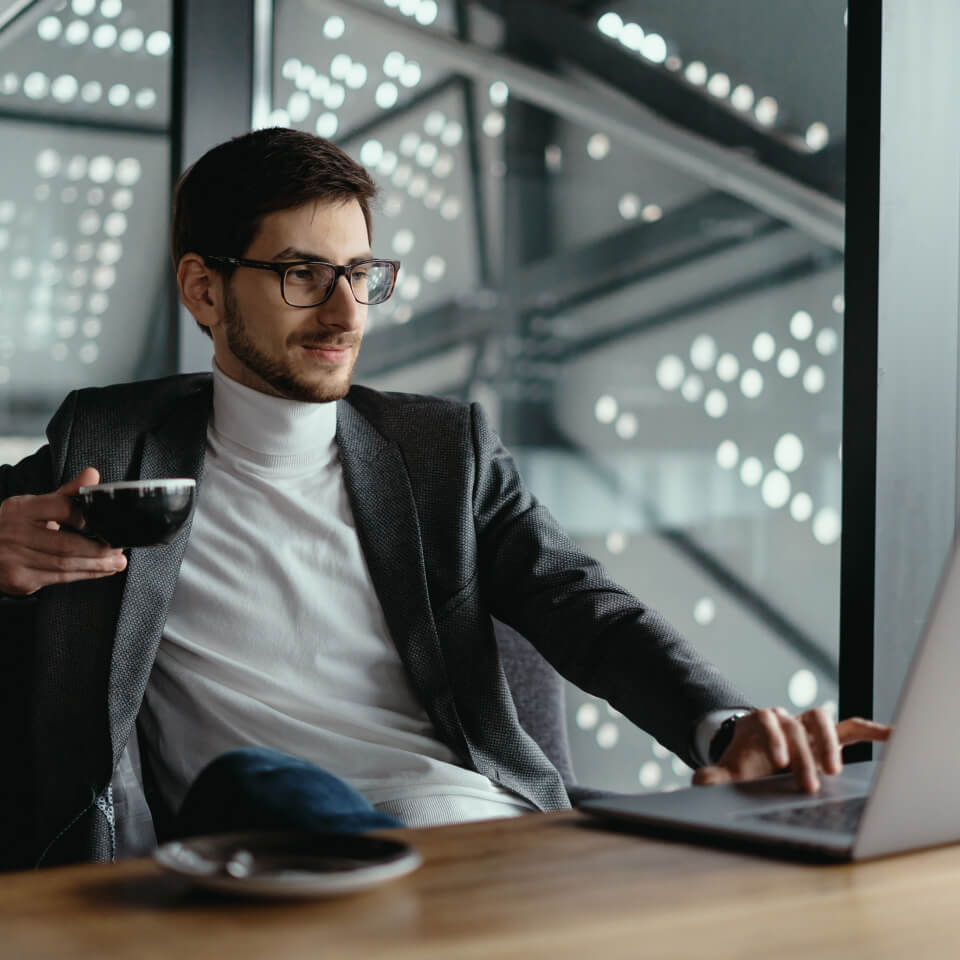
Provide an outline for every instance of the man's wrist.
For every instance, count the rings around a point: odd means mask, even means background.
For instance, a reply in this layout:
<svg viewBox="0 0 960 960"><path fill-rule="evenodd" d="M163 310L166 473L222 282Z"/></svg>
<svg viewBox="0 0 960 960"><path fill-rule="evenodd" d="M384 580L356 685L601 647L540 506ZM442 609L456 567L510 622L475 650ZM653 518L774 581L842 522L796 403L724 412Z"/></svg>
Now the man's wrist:
<svg viewBox="0 0 960 960"><path fill-rule="evenodd" d="M715 762L711 752L711 747L715 738L726 721L746 715L753 708L745 707L731 708L712 711L702 718L697 726L694 739L694 746L696 758L700 764L707 765Z"/></svg>

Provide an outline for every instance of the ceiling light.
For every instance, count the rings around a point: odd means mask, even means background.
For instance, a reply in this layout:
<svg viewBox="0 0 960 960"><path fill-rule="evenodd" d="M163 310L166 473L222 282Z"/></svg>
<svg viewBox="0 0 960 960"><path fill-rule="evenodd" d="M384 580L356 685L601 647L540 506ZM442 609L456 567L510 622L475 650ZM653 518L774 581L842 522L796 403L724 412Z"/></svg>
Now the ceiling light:
<svg viewBox="0 0 960 960"><path fill-rule="evenodd" d="M623 21L619 14L615 12L608 12L601 15L597 22L597 27L600 32L611 39L618 39L623 29Z"/></svg>
<svg viewBox="0 0 960 960"><path fill-rule="evenodd" d="M696 86L703 86L706 82L708 78L708 70L705 64L700 61L693 61L687 65L684 75L688 82Z"/></svg>
<svg viewBox="0 0 960 960"><path fill-rule="evenodd" d="M122 50L128 53L135 53L143 46L144 40L144 36L143 31L134 27L126 29L120 34L118 44Z"/></svg>
<svg viewBox="0 0 960 960"><path fill-rule="evenodd" d="M387 82L383 82L377 88L375 95L375 101L378 107L382 109L389 109L396 105L399 95L398 88L393 83Z"/></svg>
<svg viewBox="0 0 960 960"><path fill-rule="evenodd" d="M609 155L611 148L610 138L605 133L596 133L589 138L587 145L587 151L589 156L596 160L601 160L605 158Z"/></svg>
<svg viewBox="0 0 960 960"><path fill-rule="evenodd" d="M638 24L631 22L624 24L618 38L619 40L626 48L636 52L640 50L643 42L644 32Z"/></svg>
<svg viewBox="0 0 960 960"><path fill-rule="evenodd" d="M800 367L800 358L796 351L791 348L787 348L781 352L778 358L777 365L778 370L783 377L787 378L791 378L796 375Z"/></svg>
<svg viewBox="0 0 960 960"><path fill-rule="evenodd" d="M323 34L329 39L335 40L341 38L345 31L345 22L343 18L339 16L329 16L323 25Z"/></svg>
<svg viewBox="0 0 960 960"><path fill-rule="evenodd" d="M716 462L722 469L729 470L735 468L739 460L739 449L736 443L731 440L724 440L718 446L716 452Z"/></svg>
<svg viewBox="0 0 960 960"><path fill-rule="evenodd" d="M407 58L399 51L392 51L386 55L382 65L383 73L388 77L394 79L399 77Z"/></svg>
<svg viewBox="0 0 960 960"><path fill-rule="evenodd" d="M716 361L717 355L717 345L715 339L708 334L701 334L694 339L690 349L690 357L692 365L697 369L703 371L710 369Z"/></svg>
<svg viewBox="0 0 960 960"><path fill-rule="evenodd" d="M774 449L774 460L779 468L787 473L794 472L802 464L804 457L804 450L802 442L795 434L786 433L779 438Z"/></svg>
<svg viewBox="0 0 960 960"><path fill-rule="evenodd" d="M147 38L145 44L146 51L151 55L158 57L165 55L170 50L172 41L170 34L164 30L159 30L151 33Z"/></svg>
<svg viewBox="0 0 960 960"><path fill-rule="evenodd" d="M713 389L708 392L704 404L704 408L709 417L716 419L723 417L726 413L728 409L728 401L726 396L720 389Z"/></svg>
<svg viewBox="0 0 960 960"><path fill-rule="evenodd" d="M52 16L48 16L41 19L37 25L37 32L41 39L49 42L57 39L60 35L62 31L62 24L58 17Z"/></svg>
<svg viewBox="0 0 960 960"><path fill-rule="evenodd" d="M428 26L434 23L438 16L439 9L435 0L421 0L416 10L414 16L417 22L424 26Z"/></svg>
<svg viewBox="0 0 960 960"><path fill-rule="evenodd" d="M806 522L812 514L813 510L813 503L811 498L807 493L800 492L793 496L790 505L790 513L793 519L798 522Z"/></svg>
<svg viewBox="0 0 960 960"><path fill-rule="evenodd" d="M789 478L779 470L771 470L764 479L761 490L761 495L765 504L772 509L780 509L789 501L791 492L791 484Z"/></svg>
<svg viewBox="0 0 960 960"><path fill-rule="evenodd" d="M839 345L839 338L836 332L830 328L823 328L817 335L815 342L816 348L819 353L824 356L829 356L835 353Z"/></svg>
<svg viewBox="0 0 960 960"><path fill-rule="evenodd" d="M713 75L708 82L707 89L710 94L721 99L725 98L729 95L731 86L729 76L721 72Z"/></svg>
<svg viewBox="0 0 960 960"><path fill-rule="evenodd" d="M606 424L613 423L618 414L618 404L616 399L610 395L602 395L597 400L595 404L594 411L595 418L599 423Z"/></svg>
<svg viewBox="0 0 960 960"><path fill-rule="evenodd" d="M60 171L60 155L56 150L48 149L40 151L37 155L35 166L37 172L42 177L55 177Z"/></svg>
<svg viewBox="0 0 960 960"><path fill-rule="evenodd" d="M406 62L400 72L399 79L400 83L405 87L410 88L416 87L421 81L422 77L422 71L420 65L413 61Z"/></svg>
<svg viewBox="0 0 960 960"><path fill-rule="evenodd" d="M623 194L619 201L618 208L621 216L626 220L633 220L640 214L641 206L639 197L633 193Z"/></svg>
<svg viewBox="0 0 960 960"><path fill-rule="evenodd" d="M830 140L829 128L823 122L814 122L808 128L805 135L805 141L811 150L818 151L824 148Z"/></svg>
<svg viewBox="0 0 960 960"><path fill-rule="evenodd" d="M740 477L745 486L752 487L758 485L761 481L763 477L763 467L761 461L755 457L749 457L743 460L740 470Z"/></svg>
<svg viewBox="0 0 960 960"><path fill-rule="evenodd" d="M802 380L803 387L809 394L817 394L821 392L825 385L825 375L823 369L817 365L811 365L804 373Z"/></svg>
<svg viewBox="0 0 960 960"><path fill-rule="evenodd" d="M658 362L655 375L658 385L666 391L672 391L677 389L683 381L685 373L684 364L680 358L669 353Z"/></svg>
<svg viewBox="0 0 960 960"><path fill-rule="evenodd" d="M762 332L757 334L753 341L752 348L753 353L756 359L761 362L768 362L775 355L776 347L775 341L772 335L767 332Z"/></svg>
<svg viewBox="0 0 960 960"><path fill-rule="evenodd" d="M654 63L660 64L663 63L667 55L667 48L664 38L658 34L654 33L650 33L645 36L640 47L640 51L644 57Z"/></svg>
<svg viewBox="0 0 960 960"><path fill-rule="evenodd" d="M743 111L748 111L753 107L755 100L755 96L752 88L748 85L744 84L739 84L733 91L731 95L731 103L737 109Z"/></svg>
<svg viewBox="0 0 960 960"><path fill-rule="evenodd" d="M771 126L776 122L779 108L776 99L769 96L765 96L758 101L754 110L754 114L758 122L765 126Z"/></svg>
<svg viewBox="0 0 960 960"><path fill-rule="evenodd" d="M638 421L636 415L630 412L624 412L619 415L615 423L615 431L620 438L625 440L632 439L636 434L638 430Z"/></svg>
<svg viewBox="0 0 960 960"><path fill-rule="evenodd" d="M813 331L813 320L810 314L804 310L799 310L794 313L790 321L790 331L792 336L799 341L805 341L810 337Z"/></svg>
<svg viewBox="0 0 960 960"><path fill-rule="evenodd" d="M718 378L725 382L731 382L735 380L739 374L740 366L738 359L732 353L724 353L717 361L717 374Z"/></svg>
<svg viewBox="0 0 960 960"><path fill-rule="evenodd" d="M749 399L754 399L759 396L763 389L764 383L762 374L758 371L752 368L745 371L740 380L740 389L744 396Z"/></svg>
<svg viewBox="0 0 960 960"><path fill-rule="evenodd" d="M325 138L330 138L336 135L339 126L339 122L336 114L331 112L324 112L318 116L315 125L315 131L318 136Z"/></svg>
<svg viewBox="0 0 960 960"><path fill-rule="evenodd" d="M690 374L685 379L680 389L680 393L685 400L691 403L697 402L703 394L704 386L702 378L696 374Z"/></svg>

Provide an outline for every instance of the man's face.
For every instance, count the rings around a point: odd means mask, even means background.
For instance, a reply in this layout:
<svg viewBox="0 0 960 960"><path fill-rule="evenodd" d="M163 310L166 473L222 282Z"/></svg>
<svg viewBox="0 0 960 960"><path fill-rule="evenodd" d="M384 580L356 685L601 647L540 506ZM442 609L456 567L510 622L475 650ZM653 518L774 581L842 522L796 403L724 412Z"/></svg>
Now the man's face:
<svg viewBox="0 0 960 960"><path fill-rule="evenodd" d="M367 307L355 302L346 277L340 277L330 298L318 307L293 308L282 300L280 276L265 270L238 266L229 281L225 281L221 323L212 328L216 362L223 371L237 381L265 393L308 402L328 402L344 396L348 390L366 323ZM247 259L275 261L321 260L340 265L371 257L366 221L356 199L344 203L314 202L265 216L256 237L242 256Z"/></svg>

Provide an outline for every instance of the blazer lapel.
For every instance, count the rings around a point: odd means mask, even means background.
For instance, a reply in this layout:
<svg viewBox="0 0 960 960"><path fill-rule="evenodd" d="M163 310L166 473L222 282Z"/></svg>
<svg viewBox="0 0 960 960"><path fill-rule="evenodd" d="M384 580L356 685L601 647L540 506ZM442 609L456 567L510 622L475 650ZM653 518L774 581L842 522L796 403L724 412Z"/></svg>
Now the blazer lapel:
<svg viewBox="0 0 960 960"><path fill-rule="evenodd" d="M468 755L453 700L452 691L442 661L436 627L431 610L417 510L408 472L399 446L379 433L348 399L338 402L337 438L346 491L351 506L359 540L392 637L417 696L448 743Z"/></svg>
<svg viewBox="0 0 960 960"><path fill-rule="evenodd" d="M110 729L114 766L122 753L139 710L156 654L192 524L192 518L169 545L131 549L110 663L108 697ZM169 477L192 477L197 480L199 497L212 392L208 386L181 401L172 415L144 438L139 474L142 479Z"/></svg>

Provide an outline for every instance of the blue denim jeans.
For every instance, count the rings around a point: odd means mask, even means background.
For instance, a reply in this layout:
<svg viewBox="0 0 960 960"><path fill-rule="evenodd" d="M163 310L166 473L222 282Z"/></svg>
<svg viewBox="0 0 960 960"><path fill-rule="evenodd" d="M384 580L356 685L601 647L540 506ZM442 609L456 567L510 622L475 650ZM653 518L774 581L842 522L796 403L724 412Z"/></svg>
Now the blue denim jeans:
<svg viewBox="0 0 960 960"><path fill-rule="evenodd" d="M180 838L198 835L266 829L279 829L350 833L405 826L399 819L377 811L363 795L335 776L307 761L267 747L245 747L220 755L203 769L191 786L175 819L173 835Z"/></svg>

